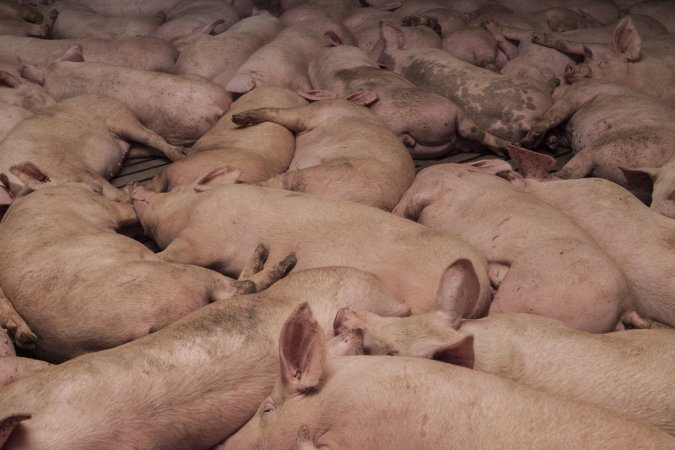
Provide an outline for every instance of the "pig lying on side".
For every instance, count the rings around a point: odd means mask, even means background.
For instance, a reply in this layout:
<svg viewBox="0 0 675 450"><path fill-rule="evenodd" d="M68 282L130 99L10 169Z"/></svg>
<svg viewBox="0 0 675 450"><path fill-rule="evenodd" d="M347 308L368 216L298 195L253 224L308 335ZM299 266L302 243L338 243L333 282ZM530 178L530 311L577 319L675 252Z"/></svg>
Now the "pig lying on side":
<svg viewBox="0 0 675 450"><path fill-rule="evenodd" d="M260 185L320 195L342 200L349 200L389 211L393 208L414 179L415 171L412 159L404 146L379 118L362 105L372 104L378 97L370 91L359 91L344 99L323 100L309 105L282 109L268 108L245 111L233 115L232 119L236 124L244 126L269 121L284 126L296 134L295 154L287 172L273 177ZM312 96L324 93L311 91L303 94L310 98L322 98Z"/></svg>
<svg viewBox="0 0 675 450"><path fill-rule="evenodd" d="M463 321L459 331L451 327L447 316L439 312L399 319L383 318L369 312L343 310L338 313L334 326L336 333L348 330L359 330L363 333L364 350L369 354L389 354L440 359L462 365L473 362L473 368L535 388L594 404L675 435L675 392L670 388L675 370L675 331L662 329L625 331L599 335L575 330L554 319L528 314L497 314L483 319ZM473 346L465 344L467 340L473 341Z"/></svg>
<svg viewBox="0 0 675 450"><path fill-rule="evenodd" d="M261 449L307 449L330 448L386 450L396 448L411 449L520 448L525 443L533 448L634 448L672 448L675 444L675 439L652 427L632 422L594 406L535 390L495 376L440 362L417 358L374 356L352 356L329 358L325 338L308 305L303 303L291 314L281 331L279 349L280 376L269 397L263 401L255 416L221 446L218 450Z"/></svg>
<svg viewBox="0 0 675 450"><path fill-rule="evenodd" d="M17 380L25 377L35 372L48 368L51 364L43 361L30 358L16 356L14 346L9 336L5 330L0 327L0 388Z"/></svg>
<svg viewBox="0 0 675 450"><path fill-rule="evenodd" d="M195 76L181 76L98 63L84 62L80 46L74 46L69 49L60 60L41 68L31 64L24 65L22 72L23 77L42 85L55 99L59 100L85 94L94 94L107 95L117 99L129 107L143 124L163 137L172 144L183 145L192 143L208 131L229 108L231 100L227 93L219 86L201 77Z"/></svg>
<svg viewBox="0 0 675 450"><path fill-rule="evenodd" d="M371 111L383 120L390 130L394 132L408 148L413 157L430 157L437 156L453 148L458 135L467 140L480 143L502 156L507 149L507 143L494 136L479 130L477 125L460 109L447 98L418 88L400 75L381 69L361 50L352 46L338 46L324 49L309 66L309 77L315 89L333 91L338 97L343 98L363 90L368 90L377 94L378 100L370 106ZM385 29L389 25L382 25Z"/></svg>
<svg viewBox="0 0 675 450"><path fill-rule="evenodd" d="M174 160L183 157L182 150L169 144L158 135L143 126L123 104L113 98L97 95L82 95L62 101L52 106L42 109L40 113L26 119L11 129L7 136L0 144L0 172L9 176L6 188L15 196L24 184L14 174L10 174L12 166L25 161L31 161L43 168L50 180L58 182L71 181L93 182L101 187L107 196L122 201L129 198L106 181L118 173L130 146L129 141L139 142L156 149L169 158Z"/></svg>
<svg viewBox="0 0 675 450"><path fill-rule="evenodd" d="M152 193L139 187L132 194L135 209L145 230L164 251L157 254L162 260L200 265L219 269L226 274L238 274L248 254L253 251L250 243L261 242L270 250L269 262L274 263L290 252L296 252L298 260L296 270L337 265L345 265L372 272L382 280L393 295L417 313L436 309L437 296L452 298L455 305L450 313L456 317L479 317L487 311L491 295L485 259L470 246L459 239L368 206L313 195L241 184L213 186L237 178L238 172L223 171L209 175L206 181L195 189L177 189L167 193Z"/></svg>
<svg viewBox="0 0 675 450"><path fill-rule="evenodd" d="M629 88L606 82L587 80L560 89L555 95L554 105L537 121L523 141L524 145L531 146L537 143L546 131L567 121L566 130L576 155L556 174L562 178L579 178L591 175L611 180L624 186L631 187L629 181L636 178L635 170L629 172L624 169L641 170L654 178L653 187L650 178L642 190L639 185L634 187L634 193L647 203L652 198L652 207L663 214L675 216L675 205L673 198L675 171L668 168L667 163L675 158L675 107L638 93Z"/></svg>
<svg viewBox="0 0 675 450"><path fill-rule="evenodd" d="M224 87L230 80L238 69L252 53L272 39L280 31L281 27L279 20L266 13L242 19L223 33L213 36L200 30L182 39L178 39L172 42L179 50L180 54L171 72L181 75L193 74L202 76ZM221 56L228 55L227 59Z"/></svg>
<svg viewBox="0 0 675 450"><path fill-rule="evenodd" d="M393 212L440 231L444 231L459 237L478 249L487 257L493 286L499 286L488 313L525 312L557 318L572 327L593 332L605 332L623 328L625 323L640 327L648 326L635 311L632 292L619 267L591 238L569 218L549 205L481 167L492 163L488 159L471 165L459 164L439 164L422 170Z"/></svg>
<svg viewBox="0 0 675 450"><path fill-rule="evenodd" d="M0 390L0 418L29 413L32 417L16 427L4 448L86 448L209 449L221 442L250 419L273 386L278 374L277 354L279 334L285 319L299 302L307 301L311 304L325 330L329 330L335 314L344 306L358 307L383 315L404 315L408 310L393 299L374 276L350 268L331 267L304 271L290 275L263 292L213 303L154 333L119 347L85 355L18 381Z"/></svg>
<svg viewBox="0 0 675 450"><path fill-rule="evenodd" d="M75 45L80 45L82 49L82 55L89 61L131 67L148 70L169 71L175 62L178 53L172 45L158 38L152 37L136 37L112 40L87 38L50 40L24 37L3 36L0 40L0 59L16 64L17 58L28 58L35 64L46 65L60 57L70 48Z"/></svg>
<svg viewBox="0 0 675 450"><path fill-rule="evenodd" d="M307 74L308 67L310 63L321 49L330 44L351 44L353 40L348 30L340 23L328 20L318 22L310 21L297 23L284 29L271 41L256 51L238 69L226 86L226 91L234 93L244 93L261 86L273 86L284 87L294 90L310 90L311 86Z"/></svg>
<svg viewBox="0 0 675 450"><path fill-rule="evenodd" d="M550 108L552 102L551 95L553 88L557 83L546 84L528 80L517 80L477 67L456 58L441 50L432 49L402 50L398 42L387 40L387 47L378 62L404 77L422 89L426 89L449 98L459 107L482 129L508 141L519 141L530 130L532 123Z"/></svg>
<svg viewBox="0 0 675 450"><path fill-rule="evenodd" d="M59 12L54 11L50 14L45 16L41 22L37 23L31 23L17 16L10 16L0 15L0 35L7 36L14 36L46 38L51 32Z"/></svg>
<svg viewBox="0 0 675 450"><path fill-rule="evenodd" d="M218 0L181 0L167 12L167 21L160 26L153 35L169 41L189 35L196 30L207 26L217 20L218 24L213 28L216 33L223 32L233 25L238 22L240 18L237 12L229 3Z"/></svg>
<svg viewBox="0 0 675 450"><path fill-rule="evenodd" d="M227 165L240 171L239 181L250 183L260 182L287 170L293 158L295 147L295 140L292 133L283 126L270 122L264 122L248 128L240 128L232 122L232 115L254 108L270 107L283 108L297 107L308 104L303 98L284 88L268 86L257 88L245 94L233 103L227 114L222 117L217 124L197 141L191 148L186 150L189 154L186 158L169 165L146 186L148 189L162 192L171 190L178 186L192 184L216 168Z"/></svg>
<svg viewBox="0 0 675 450"><path fill-rule="evenodd" d="M618 83L663 100L671 105L675 104L675 36L668 34L643 39L637 29L630 16L626 16L615 27L611 45L572 42L561 40L545 35L535 35L533 41L539 44L549 46L568 54L584 56L584 63L570 67L565 77L569 84L588 78Z"/></svg>
<svg viewBox="0 0 675 450"><path fill-rule="evenodd" d="M39 338L34 353L41 358L58 362L86 353L116 346L153 332L211 301L228 298L236 294L263 289L285 273L292 260L284 259L280 266L252 275L244 269L242 276L250 281L236 281L204 268L163 262L142 244L114 231L137 220L131 206L113 202L80 184L43 187L46 176L34 167L22 167L22 176L29 185L40 190L16 200L5 216L0 231L0 246L8 257L0 267L0 285L18 313Z"/></svg>
<svg viewBox="0 0 675 450"><path fill-rule="evenodd" d="M675 259L675 239L675 221L650 210L629 192L614 183L597 178L574 180L559 180L548 176L547 171L554 164L550 157L521 150L511 150L511 155L518 163L527 178L521 179L507 170L514 182L531 194L552 205L571 218L582 228L617 262L631 285L639 312L645 317L675 327ZM670 204L675 203L672 193Z"/></svg>

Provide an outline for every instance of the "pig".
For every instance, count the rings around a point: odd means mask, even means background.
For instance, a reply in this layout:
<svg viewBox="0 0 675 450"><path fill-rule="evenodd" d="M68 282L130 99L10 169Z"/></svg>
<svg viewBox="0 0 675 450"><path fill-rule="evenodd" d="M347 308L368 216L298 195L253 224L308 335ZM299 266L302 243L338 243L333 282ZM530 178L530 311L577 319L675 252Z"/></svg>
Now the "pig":
<svg viewBox="0 0 675 450"><path fill-rule="evenodd" d="M234 24L239 21L240 17L236 10L229 4L225 2L217 0L181 0L172 8L167 13L168 20L164 23L155 31L154 35L168 41L188 35L192 33L196 30L208 25L215 20L220 20L219 24L214 27L214 32L219 33L225 31Z"/></svg>
<svg viewBox="0 0 675 450"><path fill-rule="evenodd" d="M272 388L278 375L276 356L279 335L285 319L300 302L307 301L311 304L320 322L328 331L338 309L347 305L367 309L382 315L404 315L408 310L393 299L375 276L346 267L327 267L294 273L261 292L212 303L154 333L119 347L85 355L13 383L0 391L0 417L29 413L33 416L14 429L5 448L89 448L111 447L162 449L209 449L221 442L245 423Z"/></svg>
<svg viewBox="0 0 675 450"><path fill-rule="evenodd" d="M407 16L402 19L405 25L417 24L422 25L426 25L438 32L440 28L440 35L443 38L452 33L466 27L467 23L466 16L452 8L448 7L442 7L438 8L434 8L424 12L422 16Z"/></svg>
<svg viewBox="0 0 675 450"><path fill-rule="evenodd" d="M245 93L259 86L273 86L284 87L294 90L311 90L311 85L307 75L308 65L319 51L330 43L339 44L351 44L353 41L348 30L338 22L327 20L319 21L303 21L282 30L273 40L257 50L239 68L226 85L225 89L232 93Z"/></svg>
<svg viewBox="0 0 675 450"><path fill-rule="evenodd" d="M377 94L378 100L370 106L371 111L383 120L386 124L404 143L414 158L438 156L453 148L458 135L467 140L478 142L497 154L503 155L506 150L506 143L498 138L484 132L454 104L448 98L422 90L398 74L380 69L362 50L352 46L338 46L323 49L314 61L310 64L308 73L312 86L316 89L332 91L339 97L343 98L362 90L369 90ZM381 27L389 27L386 23Z"/></svg>
<svg viewBox="0 0 675 450"><path fill-rule="evenodd" d="M578 43L559 40L545 34L533 36L533 42L555 48L565 53L584 56L584 63L569 67L565 77L569 84L588 78L618 83L663 100L675 106L675 38L668 34L643 39L634 24L630 16L625 16L615 27L611 45Z"/></svg>
<svg viewBox="0 0 675 450"><path fill-rule="evenodd" d="M359 91L343 99L329 99L293 108L261 108L239 112L231 117L235 124L242 126L253 125L268 121L281 125L296 134L295 152L287 172L275 176L261 183L263 186L287 189L291 191L311 193L337 199L353 201L388 211L393 208L415 177L415 168L410 154L399 140L387 127L385 123L364 106L377 100L377 95L370 91ZM320 99L323 93L313 91L304 94L309 98Z"/></svg>
<svg viewBox="0 0 675 450"><path fill-rule="evenodd" d="M554 80L549 83L539 83L529 80L513 79L472 65L456 58L441 50L431 49L401 50L397 41L387 40L387 47L378 62L409 80L421 89L426 89L450 99L459 107L483 130L508 141L517 141L523 138L532 125L552 104L551 94L559 80Z"/></svg>
<svg viewBox="0 0 675 450"><path fill-rule="evenodd" d="M161 11L168 11L177 4L180 0L147 0L140 2L133 0L118 0L114 2L107 0L70 0L72 3L84 6L100 14L112 16L124 15L145 17L149 16L154 17Z"/></svg>
<svg viewBox="0 0 675 450"><path fill-rule="evenodd" d="M636 2L627 9L631 15L636 14L641 14L649 16L666 26L669 33L675 33L675 8L672 2L665 0L648 0L644 1Z"/></svg>
<svg viewBox="0 0 675 450"><path fill-rule="evenodd" d="M0 34L4 36L36 37L45 38L50 34L54 25L58 12L52 10L52 13L48 15L39 23L33 23L26 21L19 17L0 16Z"/></svg>
<svg viewBox="0 0 675 450"><path fill-rule="evenodd" d="M448 318L439 312L397 319L380 317L370 312L353 311L346 308L337 313L334 332L359 331L363 336L364 351L373 355L386 354L439 359L460 365L470 361L476 370L494 375L538 389L585 402L589 402L635 421L642 422L675 436L675 392L668 387L672 384L675 358L675 329L631 330L606 334L594 334L573 329L555 319L529 314L499 314L476 320L465 320L458 331L448 325Z"/></svg>
<svg viewBox="0 0 675 450"><path fill-rule="evenodd" d="M543 83L554 78L563 80L567 67L575 63L569 56L554 49L531 42L533 34L531 31L526 31L501 25L491 20L486 20L481 24L493 37L502 51L508 59L500 69L500 74L515 78L529 78ZM511 41L518 41L517 45Z"/></svg>
<svg viewBox="0 0 675 450"><path fill-rule="evenodd" d="M84 62L80 46L73 46L57 61L42 67L31 64L23 65L22 76L45 87L48 93L58 100L64 99L84 94L108 95L124 103L138 118L147 127L163 137L170 143L176 145L187 145L193 143L214 125L230 106L231 98L221 87L199 76L182 76L137 69L120 67L102 63Z"/></svg>
<svg viewBox="0 0 675 450"><path fill-rule="evenodd" d="M137 17L126 15L104 15L95 12L87 6L69 1L57 1L50 5L48 11L57 12L58 18L51 30L51 37L56 39L83 38L117 39L151 35L165 20L163 13L153 18L149 17Z"/></svg>
<svg viewBox="0 0 675 450"><path fill-rule="evenodd" d="M295 147L295 140L292 132L280 125L270 122L266 122L247 128L239 128L231 120L233 115L252 108L271 107L291 108L306 105L306 100L287 89L269 86L257 88L242 96L233 103L228 113L221 118L218 123L195 143L188 151L187 157L168 166L146 186L150 190L165 192L184 185L192 184L216 168L226 165L242 171L238 181L249 183L259 182L286 171L293 158Z"/></svg>
<svg viewBox="0 0 675 450"><path fill-rule="evenodd" d="M254 269L244 270L239 281L228 278L214 271L202 267L165 263L141 243L119 234L115 230L135 222L136 218L132 206L111 201L100 194L100 186L93 186L99 193L77 182L53 186L38 168L21 166L14 171L37 191L15 201L4 217L0 237L4 252L22 264L8 263L0 266L0 285L17 312L38 338L32 352L39 358L53 362L60 362L82 354L116 346L153 332L210 302L240 294L264 289L283 275L293 263L292 255L286 257L277 265L257 273ZM264 250L254 249L254 258L262 258Z"/></svg>
<svg viewBox="0 0 675 450"><path fill-rule="evenodd" d="M220 85L224 88L237 70L253 52L271 40L282 29L279 20L266 13L243 19L229 28L224 33L213 36L198 31L182 40L174 40L174 45L180 50L180 54L172 70L173 73L181 75L193 74L202 76ZM225 53L229 58L221 58Z"/></svg>
<svg viewBox="0 0 675 450"><path fill-rule="evenodd" d="M671 218L664 217L656 211L650 210L626 190L614 183L598 178L566 180L559 180L548 176L547 171L552 166L552 160L544 155L535 154L521 150L509 151L523 169L526 177L523 181L508 172L515 182L532 194L555 207L571 218L582 228L617 262L631 285L641 315L675 328L675 304L671 301L675 296L675 262L672 257L675 247L675 224Z"/></svg>
<svg viewBox="0 0 675 450"><path fill-rule="evenodd" d="M132 194L134 208L146 233L164 250L157 254L162 260L195 264L216 268L226 274L236 274L242 267L242 252L250 253L249 242L256 239L270 249L269 263L273 263L286 253L295 251L298 261L295 270L334 265L347 265L376 274L397 299L409 306L414 313L433 310L438 296L452 297L455 305L449 314L458 317L479 317L487 311L491 295L485 258L462 240L368 206L307 194L242 184L222 185L238 176L238 171L228 171L224 169L208 176L194 189L176 189L168 193L154 193L138 187ZM228 208L216 207L223 202L227 202ZM264 220L258 217L260 211L265 211ZM210 232L210 227L217 227L217 233Z"/></svg>
<svg viewBox="0 0 675 450"><path fill-rule="evenodd" d="M222 445L219 450L247 449L332 448L386 449L399 448L449 449L502 447L519 448L525 445L535 448L587 448L622 447L669 448L675 446L675 439L652 427L633 422L595 406L546 393L464 367L418 358L375 356L346 356L327 359L327 346L321 327L307 304L301 304L288 318L279 336L279 360L280 374L269 397L262 402L255 416Z"/></svg>
<svg viewBox="0 0 675 450"><path fill-rule="evenodd" d="M485 21L491 21L508 28L513 28L523 31L564 32L581 28L598 27L603 25L599 22L594 20L581 12L570 9L566 7L554 7L526 13L504 12L492 9L487 9L473 16L469 23L474 26L478 26Z"/></svg>
<svg viewBox="0 0 675 450"><path fill-rule="evenodd" d="M128 196L114 188L107 180L117 174L130 146L129 141L141 142L157 150L170 159L180 159L183 155L182 150L168 144L159 136L143 126L123 104L109 97L93 95L85 95L66 100L44 109L34 116L27 118L11 129L6 137L0 144L0 173L5 173L8 177L6 186L13 196L17 195L24 184L14 175L9 173L14 165L30 160L44 168L49 179L57 182L70 181L94 182L100 185L106 194L120 201L128 200Z"/></svg>
<svg viewBox="0 0 675 450"><path fill-rule="evenodd" d="M531 14L537 11L545 10L553 8L565 8L605 25L609 25L615 23L620 17L620 11L612 0L595 0L591 2L584 0L549 0L532 2L531 0L498 0L497 3L506 7L517 13L524 13Z"/></svg>
<svg viewBox="0 0 675 450"><path fill-rule="evenodd" d="M80 45L82 49L82 54L89 62L100 62L148 70L167 71L172 68L179 53L168 43L158 38L152 37L136 37L112 40L100 39L70 39L48 40L25 37L4 36L0 41L0 59L11 61L14 65L19 57L28 58L35 64L46 65L63 55L70 48L75 45Z"/></svg>
<svg viewBox="0 0 675 450"><path fill-rule="evenodd" d="M44 361L23 357L16 356L16 352L10 338L5 329L0 328L0 387L8 384L33 373L51 366L52 365Z"/></svg>
<svg viewBox="0 0 675 450"><path fill-rule="evenodd" d="M438 49L442 48L442 42L440 36L433 30L429 27L424 25L418 26L400 26L384 21L379 21L379 29L379 37L373 45L371 50L367 51L368 55L376 62L386 47L387 38L395 40L402 49L409 50L419 48L433 48ZM370 33L375 32L371 28Z"/></svg>
<svg viewBox="0 0 675 450"><path fill-rule="evenodd" d="M565 128L575 154L556 174L561 178L579 178L591 175L607 179L628 187L629 182L623 169L661 167L663 172L652 171L655 179L654 185L668 186L672 171L668 169L668 162L674 159L675 151L675 107L617 84L589 80L584 80L562 88L555 95L555 103L534 125L522 142L526 146L533 146L541 139L546 131L566 121ZM670 188L652 192L650 182L644 190L636 186L633 192L646 202L651 198L655 208L667 201L675 186L671 184ZM658 209L667 215L670 208L662 206Z"/></svg>
<svg viewBox="0 0 675 450"><path fill-rule="evenodd" d="M580 228L569 218L549 205L481 167L493 164L488 159L471 164L439 164L423 169L392 213L417 221L431 228L458 236L485 255L489 265L492 285L497 289L489 310L489 315L507 312L525 312L557 318L572 327L591 332L605 332L624 328L624 323L643 328L649 326L636 312L629 286L618 265Z"/></svg>
<svg viewBox="0 0 675 450"><path fill-rule="evenodd" d="M4 2L0 6L0 16L5 17L18 17L28 22L38 24L43 22L44 18L40 11L37 9L36 5L5 2Z"/></svg>

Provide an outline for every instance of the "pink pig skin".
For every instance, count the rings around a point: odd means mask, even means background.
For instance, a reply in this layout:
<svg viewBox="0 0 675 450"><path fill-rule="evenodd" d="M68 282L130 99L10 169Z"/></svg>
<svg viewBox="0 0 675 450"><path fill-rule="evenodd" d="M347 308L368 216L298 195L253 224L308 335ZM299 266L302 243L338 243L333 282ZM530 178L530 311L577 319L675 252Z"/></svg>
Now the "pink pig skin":
<svg viewBox="0 0 675 450"><path fill-rule="evenodd" d="M4 60L15 62L20 57L31 63L46 65L62 56L69 48L75 45L81 45L84 58L90 62L100 62L108 64L119 65L148 70L167 71L173 66L178 55L177 50L170 44L156 37L134 37L114 40L87 38L51 40L23 37L4 36L0 43L0 57Z"/></svg>
<svg viewBox="0 0 675 450"><path fill-rule="evenodd" d="M135 209L145 230L164 250L158 254L162 260L195 264L217 268L226 274L237 274L242 268L244 257L252 252L251 242L262 242L270 251L268 263L273 263L289 252L295 252L298 260L295 270L336 265L347 265L376 274L396 298L408 305L414 313L437 309L438 298L452 298L454 303L450 313L456 317L478 317L486 311L491 296L485 259L471 247L459 239L368 206L307 194L240 184L212 187L232 174L211 176L207 184L197 184L197 190L181 189L166 193L152 193L140 188L132 195ZM217 206L227 204L227 209Z"/></svg>
<svg viewBox="0 0 675 450"><path fill-rule="evenodd" d="M235 24L224 32L214 36L199 30L190 35L172 42L181 51L172 71L179 75L194 74L202 76L224 87L230 80L240 66L259 48L271 40L282 29L279 20L267 14L261 14L243 19ZM222 54L227 54L229 58L220 58Z"/></svg>
<svg viewBox="0 0 675 450"><path fill-rule="evenodd" d="M532 145L541 139L546 131L564 122L566 132L576 153L556 174L562 178L580 178L590 175L608 179L629 188L645 202L652 201L652 208L665 215L675 217L675 117L675 107L625 87L603 81L585 80L562 88L556 93L554 105L534 125L523 141L524 145Z"/></svg>
<svg viewBox="0 0 675 450"><path fill-rule="evenodd" d="M438 312L401 318L384 318L365 311L341 310L336 318L335 331L347 335L360 331L363 341L363 351L373 355L395 354L401 356L434 358L462 365L467 361L472 362L474 369L514 381L534 388L591 403L634 420L659 428L675 436L675 393L671 388L675 363L675 331L663 329L633 330L602 334L593 334L569 328L558 320L530 314L498 314L477 320L464 320L458 331L449 325L449 318ZM466 342L472 342L472 351L466 348Z"/></svg>
<svg viewBox="0 0 675 450"><path fill-rule="evenodd" d="M289 108L308 104L306 100L285 88L269 86L257 88L241 96L215 126L199 139L190 149L187 157L168 166L146 186L149 190L168 191L180 186L192 184L213 170L224 165L240 170L241 174L237 180L249 183L259 182L284 172L292 161L295 149L295 140L293 134L283 126L270 122L266 122L247 128L239 128L231 120L233 115L252 108L269 107Z"/></svg>
<svg viewBox="0 0 675 450"><path fill-rule="evenodd" d="M328 359L325 338L306 303L291 315L282 329L279 351L280 376L272 392L249 422L221 446L218 450L261 449L269 450L294 448L307 449L416 449L519 448L525 443L534 448L635 448L674 448L675 439L652 427L632 422L594 406L536 390L490 375L440 362L417 358L374 356L351 356Z"/></svg>
<svg viewBox="0 0 675 450"><path fill-rule="evenodd" d="M10 173L12 166L28 161L37 164L54 182L75 181L85 181L97 183L111 199L124 200L128 198L106 181L117 174L132 141L143 143L158 150L171 159L184 157L181 149L171 146L159 136L142 125L125 105L110 97L95 95L82 95L58 103L42 110L37 114L24 120L12 129L0 144L0 171L8 175L9 189L15 196L24 184L14 173Z"/></svg>
<svg viewBox="0 0 675 450"><path fill-rule="evenodd" d="M58 362L86 353L116 346L153 332L211 301L230 297L235 294L264 288L276 279L268 280L265 270L242 281L231 280L213 271L199 267L161 262L154 253L138 242L114 231L137 220L131 206L110 201L81 184L70 183L60 186L38 186L39 180L29 184L39 190L16 200L3 219L0 240L8 260L0 269L0 285L15 309L37 336L34 354L46 360ZM21 264L10 263L21 260Z"/></svg>
<svg viewBox="0 0 675 450"><path fill-rule="evenodd" d="M528 163L528 155L512 154L526 169L525 173L533 178L525 178L523 187L528 192L555 207L571 218L593 238L619 265L629 282L637 302L637 310L645 317L675 327L675 306L670 299L675 298L675 262L672 256L675 251L675 224L673 220L650 210L629 192L614 183L598 178L571 180L562 180L551 178L539 178L551 162L539 163L535 160Z"/></svg>
<svg viewBox="0 0 675 450"><path fill-rule="evenodd" d="M263 186L287 189L293 191L316 194L342 200L349 200L389 211L393 208L415 177L414 164L406 148L381 120L365 107L344 99L331 99L293 108L268 108L245 111L234 115L233 120L239 125L256 124L266 120L283 126L296 133L296 149L288 171L261 183ZM366 92L364 103L376 98L373 93ZM358 102L363 91L347 98ZM338 141L334 136L342 136Z"/></svg>
<svg viewBox="0 0 675 450"><path fill-rule="evenodd" d="M484 164L490 165L492 161L486 160L471 165L457 164L440 164L422 170L393 212L438 230L450 233L461 238L481 251L489 261L492 284L498 286L489 313L524 312L554 317L573 327L592 332L605 332L623 328L623 322L645 328L645 322L636 314L631 290L618 265L579 227L569 218L549 205L490 172L479 168Z"/></svg>
<svg viewBox="0 0 675 450"><path fill-rule="evenodd" d="M394 299L374 276L346 267L326 267L296 273L280 281L264 292L234 298L206 306L164 329L119 347L82 356L18 381L0 389L0 421L7 416L30 413L33 417L14 429L4 449L110 448L185 449L205 450L213 447L233 433L249 419L272 388L278 375L277 351L279 334L284 321L299 302L307 301L311 304L320 323L329 331L337 310L345 306L366 309L382 315L404 315L409 311Z"/></svg>
<svg viewBox="0 0 675 450"><path fill-rule="evenodd" d="M168 142L179 145L185 145L195 141L211 128L230 106L231 98L221 87L199 76L183 76L84 61L79 47L75 46L69 49L62 59L41 68L33 65L25 65L22 70L22 76L43 85L49 94L57 100L64 99L84 94L96 94L110 96L122 102L149 128L165 138Z"/></svg>

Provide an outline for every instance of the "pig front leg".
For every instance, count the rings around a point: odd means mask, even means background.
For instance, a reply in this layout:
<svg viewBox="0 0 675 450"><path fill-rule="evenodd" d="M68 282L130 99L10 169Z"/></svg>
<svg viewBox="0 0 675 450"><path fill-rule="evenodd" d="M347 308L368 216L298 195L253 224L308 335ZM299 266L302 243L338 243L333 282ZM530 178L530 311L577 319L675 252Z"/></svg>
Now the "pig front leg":
<svg viewBox="0 0 675 450"><path fill-rule="evenodd" d="M265 289L283 277L293 268L297 261L295 253L293 252L285 256L282 260L268 268L264 267L269 255L268 249L262 244L258 244L253 254L249 259L238 278L239 281L248 280L255 284L257 292Z"/></svg>
<svg viewBox="0 0 675 450"><path fill-rule="evenodd" d="M555 175L562 179L572 179L583 178L591 174L595 166L590 149L583 149L569 160Z"/></svg>
<svg viewBox="0 0 675 450"><path fill-rule="evenodd" d="M18 313L9 299L5 295L0 287L0 327L5 328L14 339L15 344L19 347L26 349L31 349L35 347L38 339Z"/></svg>
<svg viewBox="0 0 675 450"><path fill-rule="evenodd" d="M300 132L308 129L303 116L305 116L297 110L305 111L301 108L262 108L249 110L233 115L232 120L237 126L244 127L253 125L268 121L278 124L294 132Z"/></svg>
<svg viewBox="0 0 675 450"><path fill-rule="evenodd" d="M578 110L579 106L576 101L569 98L565 98L558 101L538 120L533 124L530 130L525 137L521 140L521 144L525 147L532 148L538 145L547 131L558 126L572 117L574 113Z"/></svg>
<svg viewBox="0 0 675 450"><path fill-rule="evenodd" d="M556 49L566 54L584 56L585 52L584 46L582 43L561 39L556 39L552 34L548 33L534 32L532 35L531 42L540 45Z"/></svg>
<svg viewBox="0 0 675 450"><path fill-rule="evenodd" d="M513 59L519 54L518 47L512 43L506 35L504 28L492 20L485 20L480 25L494 37L500 50L506 55L509 60ZM521 40L516 35L515 40Z"/></svg>
<svg viewBox="0 0 675 450"><path fill-rule="evenodd" d="M133 116L121 117L115 121L111 128L114 133L126 140L130 140L147 146L157 150L163 155L169 159L175 161L184 158L186 155L183 148L171 145L163 138L153 131L144 126Z"/></svg>
<svg viewBox="0 0 675 450"><path fill-rule="evenodd" d="M492 151L496 155L502 157L506 156L510 143L480 129L476 123L467 116L461 111L461 110L457 110L456 125L458 134L465 139L478 142L484 145Z"/></svg>

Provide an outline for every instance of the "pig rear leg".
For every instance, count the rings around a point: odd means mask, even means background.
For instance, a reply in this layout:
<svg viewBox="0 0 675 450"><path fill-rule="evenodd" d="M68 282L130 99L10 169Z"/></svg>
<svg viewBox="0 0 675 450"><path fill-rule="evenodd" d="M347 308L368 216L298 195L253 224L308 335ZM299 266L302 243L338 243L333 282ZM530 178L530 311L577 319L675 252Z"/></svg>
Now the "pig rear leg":
<svg viewBox="0 0 675 450"><path fill-rule="evenodd" d="M248 280L254 283L258 291L264 290L272 284L282 278L290 271L297 261L295 253L291 253L283 258L280 262L276 264L272 267L264 268L266 262L269 254L268 250L263 244L259 244L251 257L240 274L237 280Z"/></svg>
<svg viewBox="0 0 675 450"><path fill-rule="evenodd" d="M198 236L202 234L194 230L186 229L162 251L156 254L162 261L183 264L195 265L203 267L212 268L228 275L232 275L233 272L222 269L227 266L227 255L235 255L237 249L233 246L229 250L220 249L216 252L207 246L197 246L189 236L194 233Z"/></svg>
<svg viewBox="0 0 675 450"><path fill-rule="evenodd" d="M582 150L570 159L555 175L562 179L570 179L583 178L591 174L594 168L594 163L590 155L590 151L586 150Z"/></svg>
<svg viewBox="0 0 675 450"><path fill-rule="evenodd" d="M14 339L15 344L19 347L26 349L34 348L38 339L15 309L12 303L4 294L0 287L0 327L5 328Z"/></svg>
<svg viewBox="0 0 675 450"><path fill-rule="evenodd" d="M574 113L578 110L579 106L573 98L567 98L557 102L538 120L534 123L528 133L521 141L521 145L528 148L536 147L541 141L546 132L551 129L570 119Z"/></svg>
<svg viewBox="0 0 675 450"><path fill-rule="evenodd" d="M299 107L295 108L263 108L248 110L232 115L232 121L239 126L244 127L253 125L268 121L278 124L294 132L300 132L306 130L307 126L304 119L307 114L305 107Z"/></svg>
<svg viewBox="0 0 675 450"><path fill-rule="evenodd" d="M142 125L133 115L119 118L111 125L111 129L116 135L121 137L126 140L130 140L150 147L157 150L164 156L173 161L181 159L186 156L184 150L180 147L174 146L170 144L163 138L151 130Z"/></svg>
<svg viewBox="0 0 675 450"><path fill-rule="evenodd" d="M581 43L568 40L554 38L556 37L549 33L533 32L531 41L536 44L556 49L566 54L584 56L584 45Z"/></svg>
<svg viewBox="0 0 675 450"><path fill-rule="evenodd" d="M491 150L495 155L502 157L506 156L510 143L499 138L480 129L476 123L467 116L460 110L457 112L456 125L458 134L465 139L481 143Z"/></svg>
<svg viewBox="0 0 675 450"><path fill-rule="evenodd" d="M498 47L506 56L510 60L515 58L519 54L517 46L509 41L504 32L503 27L492 20L486 20L481 23L481 26L491 34L496 41Z"/></svg>

